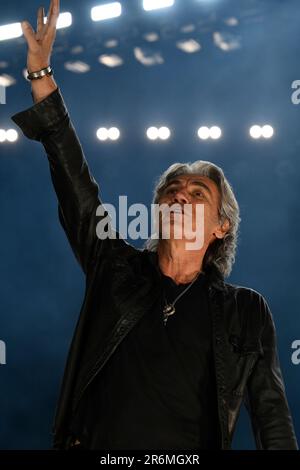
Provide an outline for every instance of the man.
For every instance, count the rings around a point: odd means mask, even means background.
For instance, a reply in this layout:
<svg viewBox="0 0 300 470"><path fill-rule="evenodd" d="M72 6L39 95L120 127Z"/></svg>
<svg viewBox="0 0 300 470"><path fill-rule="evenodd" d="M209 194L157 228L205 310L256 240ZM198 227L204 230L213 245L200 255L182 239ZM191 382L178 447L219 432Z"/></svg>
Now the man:
<svg viewBox="0 0 300 470"><path fill-rule="evenodd" d="M239 209L232 190L221 169L210 162L198 161L191 165L173 164L161 177L155 189L154 202L179 207L179 215L185 215L188 204L192 229L180 238L175 237L176 228L183 228L183 219L174 212L169 221L170 238L161 237L167 220L161 215L158 228L160 239L148 241L145 249L138 251L119 236L100 239L95 232L99 218L95 213L100 203L97 184L90 174L83 152L59 89L51 76L47 74L38 80L32 79L32 94L35 104L30 108L13 116L13 120L28 138L42 142L49 160L51 176L58 199L59 218L77 258L86 276L86 293L68 357L54 423L54 448L121 449L173 450L178 449L230 449L239 410L243 400L248 408L258 449L298 449L278 359L275 330L271 312L264 297L252 289L226 283L224 278L229 275L234 259L239 221ZM43 25L43 11L39 9L37 33L21 24L29 48L27 66L30 73L46 69L49 64L59 6L57 0L51 0L47 23ZM187 250L189 235L199 227L203 228L203 243L196 249ZM200 224L196 225L196 210L204 206L204 218Z"/></svg>

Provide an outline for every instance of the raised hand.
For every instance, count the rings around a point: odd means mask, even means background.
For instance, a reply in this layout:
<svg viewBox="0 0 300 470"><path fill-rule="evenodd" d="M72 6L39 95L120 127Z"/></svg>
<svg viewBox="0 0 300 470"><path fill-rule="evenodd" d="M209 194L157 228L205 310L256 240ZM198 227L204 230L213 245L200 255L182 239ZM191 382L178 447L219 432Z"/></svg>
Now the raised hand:
<svg viewBox="0 0 300 470"><path fill-rule="evenodd" d="M56 34L56 25L59 14L59 0L51 0L46 23L44 23L44 19L45 15L43 6L39 7L37 17L37 31L35 32L28 21L21 21L21 27L28 46L27 63L27 69L31 72L37 71L47 67L50 65L50 58Z"/></svg>

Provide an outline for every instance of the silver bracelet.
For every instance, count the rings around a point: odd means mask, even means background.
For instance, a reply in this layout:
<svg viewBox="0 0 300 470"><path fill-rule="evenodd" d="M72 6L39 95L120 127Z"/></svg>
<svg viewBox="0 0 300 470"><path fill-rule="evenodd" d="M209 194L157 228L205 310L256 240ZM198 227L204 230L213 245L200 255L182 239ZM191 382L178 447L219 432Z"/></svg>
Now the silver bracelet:
<svg viewBox="0 0 300 470"><path fill-rule="evenodd" d="M39 79L46 75L53 75L53 70L50 65L49 66L45 68L35 72L30 72L27 70L28 73L27 78L27 79L32 80Z"/></svg>

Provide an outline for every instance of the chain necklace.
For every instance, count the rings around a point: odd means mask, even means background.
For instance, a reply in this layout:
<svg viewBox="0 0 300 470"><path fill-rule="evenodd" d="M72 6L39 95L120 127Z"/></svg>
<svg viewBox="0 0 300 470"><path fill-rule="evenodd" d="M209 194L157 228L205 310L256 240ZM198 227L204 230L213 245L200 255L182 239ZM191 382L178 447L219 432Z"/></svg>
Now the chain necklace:
<svg viewBox="0 0 300 470"><path fill-rule="evenodd" d="M200 271L192 282L178 295L172 303L168 303L166 297L167 296L164 296L165 302L165 306L163 309L163 318L165 327L169 316L173 315L174 314L176 310L175 307L175 303L188 291L198 278L201 271Z"/></svg>

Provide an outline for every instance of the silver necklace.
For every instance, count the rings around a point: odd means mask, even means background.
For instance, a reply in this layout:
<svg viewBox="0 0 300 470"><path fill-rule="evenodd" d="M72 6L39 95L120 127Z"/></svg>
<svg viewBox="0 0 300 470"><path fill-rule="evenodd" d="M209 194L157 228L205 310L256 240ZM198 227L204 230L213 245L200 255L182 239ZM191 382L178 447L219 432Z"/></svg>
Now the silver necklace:
<svg viewBox="0 0 300 470"><path fill-rule="evenodd" d="M165 305L163 309L163 317L164 325L166 325L169 316L170 316L174 314L176 310L175 308L175 304L191 287L197 279L201 271L200 271L191 283L178 295L172 303L168 303L166 297L167 296L164 296L165 300Z"/></svg>

